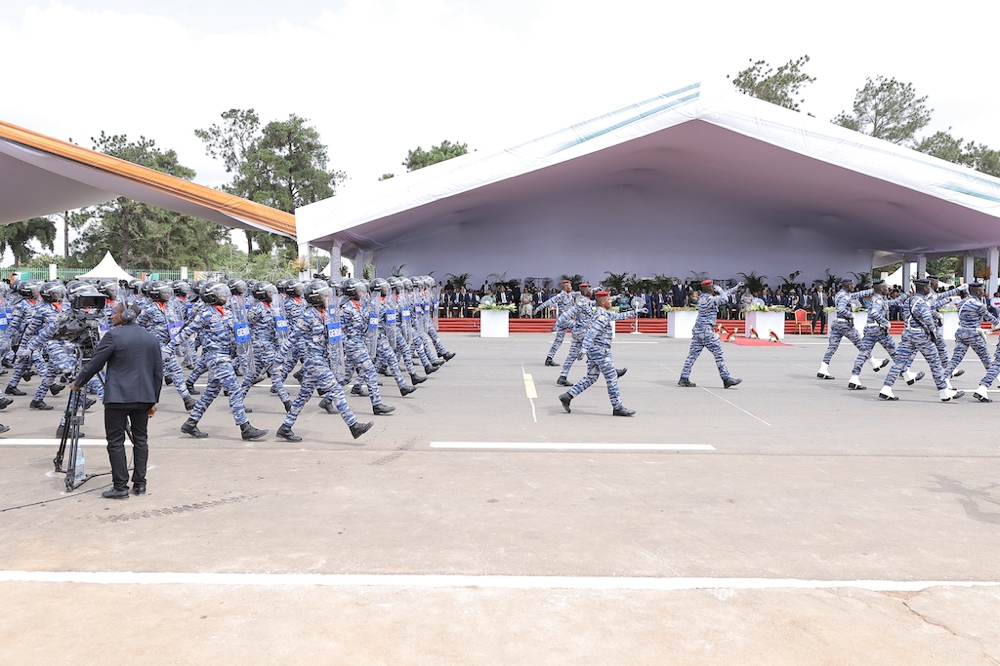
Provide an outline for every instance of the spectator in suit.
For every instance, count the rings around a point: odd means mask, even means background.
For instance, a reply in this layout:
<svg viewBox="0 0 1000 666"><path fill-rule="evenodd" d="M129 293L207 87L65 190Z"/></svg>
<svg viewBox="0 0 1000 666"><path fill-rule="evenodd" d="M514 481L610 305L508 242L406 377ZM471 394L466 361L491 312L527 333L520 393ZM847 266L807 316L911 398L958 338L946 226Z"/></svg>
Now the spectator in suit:
<svg viewBox="0 0 1000 666"><path fill-rule="evenodd" d="M822 284L816 286L815 291L812 296L812 332L816 333L815 329L818 321L820 328L819 334L822 334L824 329L825 321L826 316L824 310L827 305L827 297Z"/></svg>
<svg viewBox="0 0 1000 666"><path fill-rule="evenodd" d="M652 295L652 316L655 318L659 318L663 316L663 306L667 304L669 299L664 293L662 289L658 289L656 294Z"/></svg>
<svg viewBox="0 0 1000 666"><path fill-rule="evenodd" d="M673 285L671 288L672 306L677 307L683 307L687 299L687 295L684 288L681 284L680 280L675 278L673 281Z"/></svg>

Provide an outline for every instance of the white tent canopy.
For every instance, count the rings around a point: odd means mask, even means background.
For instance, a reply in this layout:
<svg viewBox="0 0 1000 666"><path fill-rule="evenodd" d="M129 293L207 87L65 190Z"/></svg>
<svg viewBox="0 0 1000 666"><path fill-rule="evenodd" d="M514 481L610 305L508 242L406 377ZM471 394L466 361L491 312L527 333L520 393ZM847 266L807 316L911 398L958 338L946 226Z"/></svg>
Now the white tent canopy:
<svg viewBox="0 0 1000 666"><path fill-rule="evenodd" d="M995 178L725 89L695 84L499 152L470 154L297 209L298 240L353 256L377 251L379 275L393 265L405 264L407 272L472 272L475 279L506 270L510 276L581 274L598 281L605 271L684 276L703 271L720 278L754 270L772 277L802 270L801 280L821 277L826 269L839 275L922 255L927 258L965 252L983 256L1000 244L1000 180Z"/></svg>
<svg viewBox="0 0 1000 666"><path fill-rule="evenodd" d="M89 271L77 277L80 278L103 278L121 280L132 280L133 276L124 271L108 251L99 264Z"/></svg>

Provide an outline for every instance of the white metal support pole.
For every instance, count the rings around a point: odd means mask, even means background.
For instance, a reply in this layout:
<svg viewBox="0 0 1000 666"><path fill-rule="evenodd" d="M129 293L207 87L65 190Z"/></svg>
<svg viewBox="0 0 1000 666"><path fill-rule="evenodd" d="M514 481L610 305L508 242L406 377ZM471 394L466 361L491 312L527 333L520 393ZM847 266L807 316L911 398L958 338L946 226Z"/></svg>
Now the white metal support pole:
<svg viewBox="0 0 1000 666"><path fill-rule="evenodd" d="M964 256L963 276L966 284L975 282L974 267L974 258L970 251Z"/></svg>
<svg viewBox="0 0 1000 666"><path fill-rule="evenodd" d="M990 275L988 279L988 294L991 298L996 292L998 287L998 268L1000 268L1000 248L996 247L992 247L988 249L988 264L990 271Z"/></svg>
<svg viewBox="0 0 1000 666"><path fill-rule="evenodd" d="M926 269L927 260L925 254L919 254L917 260L917 277L920 278L926 277L927 272Z"/></svg>
<svg viewBox="0 0 1000 666"><path fill-rule="evenodd" d="M910 281L913 276L911 274L911 262L910 257L904 255L902 265L902 278L903 284L901 285L904 292L908 290L910 285Z"/></svg>

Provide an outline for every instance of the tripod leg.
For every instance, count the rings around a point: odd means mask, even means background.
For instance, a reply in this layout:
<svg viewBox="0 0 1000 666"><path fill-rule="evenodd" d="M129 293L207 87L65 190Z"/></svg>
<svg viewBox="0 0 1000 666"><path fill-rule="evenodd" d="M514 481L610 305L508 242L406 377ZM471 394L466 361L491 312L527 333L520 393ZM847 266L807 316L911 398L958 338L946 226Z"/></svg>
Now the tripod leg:
<svg viewBox="0 0 1000 666"><path fill-rule="evenodd" d="M70 421L70 416L72 412L74 394L71 390L63 417L64 425L57 454L53 461L56 473L64 471L62 467L64 458L69 430L67 426Z"/></svg>

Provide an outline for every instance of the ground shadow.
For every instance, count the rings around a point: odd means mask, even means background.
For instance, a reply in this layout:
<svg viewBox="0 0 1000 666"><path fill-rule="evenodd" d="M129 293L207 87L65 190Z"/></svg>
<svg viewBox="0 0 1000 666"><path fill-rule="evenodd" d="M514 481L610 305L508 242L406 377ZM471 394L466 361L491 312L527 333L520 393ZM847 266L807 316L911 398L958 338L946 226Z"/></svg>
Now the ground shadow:
<svg viewBox="0 0 1000 666"><path fill-rule="evenodd" d="M998 488L998 484L991 484L983 488L968 488L959 481L942 475L931 475L938 484L937 488L926 488L931 492L952 494L957 496L956 499L965 511L968 517L976 521L1000 526L1000 499L989 492ZM995 508L999 509L995 511L984 511L983 508Z"/></svg>

